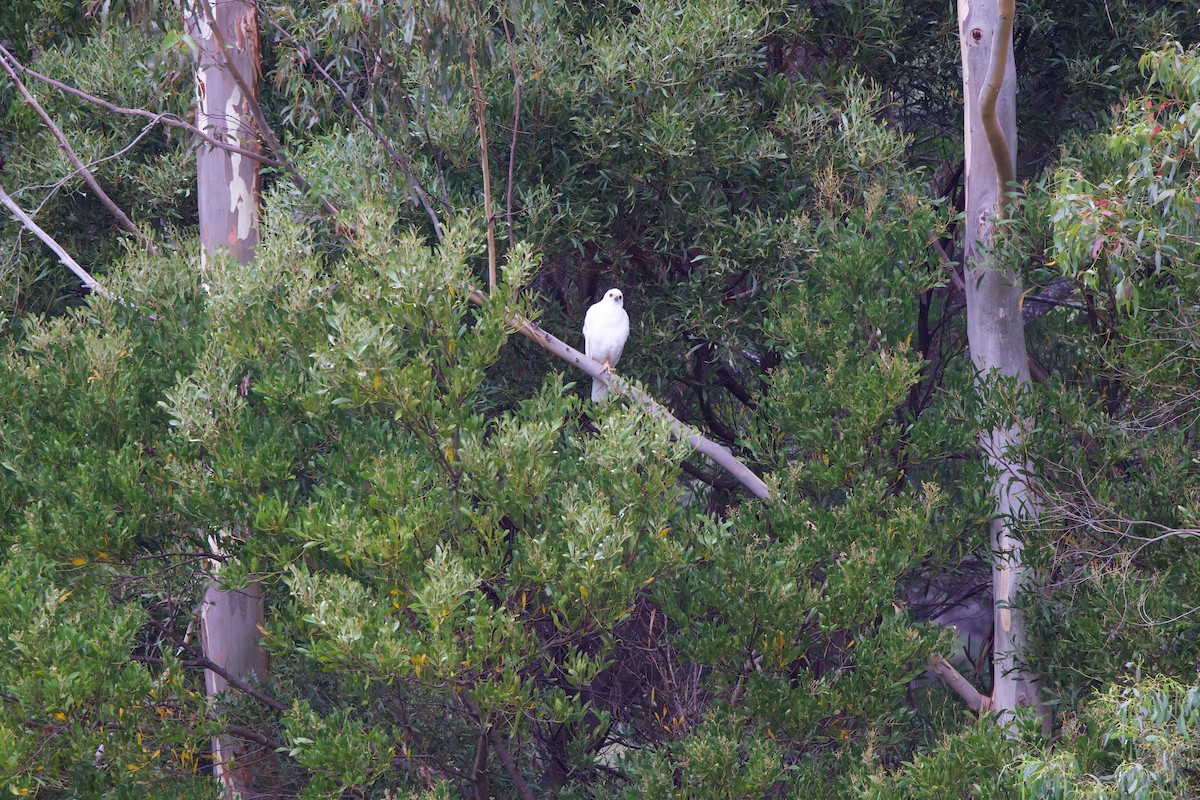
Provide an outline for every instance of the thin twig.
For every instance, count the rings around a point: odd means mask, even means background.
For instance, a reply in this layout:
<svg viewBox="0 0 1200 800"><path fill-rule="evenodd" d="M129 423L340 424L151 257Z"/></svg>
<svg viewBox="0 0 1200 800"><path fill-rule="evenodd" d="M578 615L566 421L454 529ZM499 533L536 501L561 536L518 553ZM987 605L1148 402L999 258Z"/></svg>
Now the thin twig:
<svg viewBox="0 0 1200 800"><path fill-rule="evenodd" d="M132 150L144 138L153 130L154 123L149 123L123 147L104 156L90 162L85 166L90 170L102 163L120 158ZM50 184L37 184L24 187L21 191L45 189L49 189L48 193L44 196L33 213L39 213L51 197L62 188L80 172L77 170L73 170Z"/></svg>
<svg viewBox="0 0 1200 800"><path fill-rule="evenodd" d="M501 21L503 26L514 83L514 105L512 129L509 157L506 193L506 220L508 240L510 248L514 247L513 211L514 172L520 120L521 80L517 67L513 43L505 11L505 4L501 3L499 7Z"/></svg>
<svg viewBox="0 0 1200 800"><path fill-rule="evenodd" d="M127 215L104 190L77 154L62 131L20 79L10 61L11 56L4 46L0 44L0 65L7 74L25 101L35 112L51 132L71 164L100 201L112 214L123 229L134 235L144 250L152 255L156 255L156 250L153 244L137 227Z"/></svg>
<svg viewBox="0 0 1200 800"><path fill-rule="evenodd" d="M486 127L486 104L484 100L478 69L474 41L464 24L462 32L467 39L467 53L472 82L476 123L479 131L484 208L487 236L488 271L489 291L494 291L497 285L497 257L495 241L495 219L493 214L491 198L490 173Z"/></svg>
<svg viewBox="0 0 1200 800"><path fill-rule="evenodd" d="M447 216L453 221L454 209L449 196L445 174L442 164L442 159L437 156L438 150L434 143L433 137L428 125L428 120L425 115L417 114L415 120L424 138L425 145L431 155L430 161L438 177L438 187L441 193L436 196L443 207ZM409 126L409 120L401 104L398 109L403 129L407 130Z"/></svg>
<svg viewBox="0 0 1200 800"><path fill-rule="evenodd" d="M320 74L348 106L363 125L377 140L400 170L407 186L416 196L430 218L437 241L441 242L443 238L442 226L435 210L430 202L428 195L418 180L412 166L404 155L397 151L391 143L366 116L350 96L316 59L312 57L308 50L293 37L268 14L264 16L268 23L290 42Z"/></svg>
<svg viewBox="0 0 1200 800"><path fill-rule="evenodd" d="M281 166L282 162L277 159L268 157L260 153L217 139L202 129L171 113L156 113L144 109L123 107L37 72L21 64L9 53L6 57L18 71L50 86L115 114L127 116L138 116L151 120L151 124L159 123L185 131L199 138L211 146L250 158L270 166Z"/></svg>

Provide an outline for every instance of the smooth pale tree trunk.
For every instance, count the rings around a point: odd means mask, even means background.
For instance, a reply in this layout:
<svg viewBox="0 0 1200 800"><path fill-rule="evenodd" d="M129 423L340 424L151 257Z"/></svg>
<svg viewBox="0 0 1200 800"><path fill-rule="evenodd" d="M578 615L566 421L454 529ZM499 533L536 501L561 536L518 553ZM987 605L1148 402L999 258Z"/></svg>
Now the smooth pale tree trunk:
<svg viewBox="0 0 1200 800"><path fill-rule="evenodd" d="M197 125L217 139L259 153L261 148L249 104L258 102L257 89L260 70L258 30L255 6L246 0L189 0L187 20L190 32L199 49L196 73ZM260 189L259 161L235 153L202 144L197 148L199 228L204 260L210 258L216 250L223 249L239 262L246 263L253 259L259 239L258 212ZM234 70L254 95L247 98L239 87Z"/></svg>
<svg viewBox="0 0 1200 800"><path fill-rule="evenodd" d="M196 77L197 125L217 139L256 152L261 152L249 105L258 102L259 48L255 5L244 0L190 0L186 13L189 32L198 47ZM258 209L260 190L259 161L202 143L197 147L197 188L202 271L220 251L242 264L253 260L259 239ZM263 679L267 673L267 657L258 645L263 614L261 587L256 582L239 591L222 591L217 582L215 576L207 588L200 613L202 645L207 658L238 679ZM274 759L258 745L227 735L213 739L214 772L227 799L254 796ZM207 694L214 698L229 689L226 679L210 669L205 672ZM254 95L248 97L239 86L238 78Z"/></svg>
<svg viewBox="0 0 1200 800"><path fill-rule="evenodd" d="M1008 202L1008 184L1015 178L1016 148L1015 77L1012 36L1013 0L958 0L958 15L963 68L964 102L966 207L963 238L969 348L988 407L994 407L995 393L986 384L999 375L1027 388L1030 376L1021 310L1022 276L997 268L992 249L996 223ZM1011 721L1017 708L1028 705L1042 712L1037 679L1021 665L1026 638L1024 615L1014 606L1026 579L1021 540L1014 534L1014 523L1037 515L1037 504L1029 483L1029 466L1024 454L1025 420L1018 420L1008 427L983 430L980 435L981 450L993 469L996 516L991 525L991 546L996 558L993 570L994 625L994 686L991 703L1005 723Z"/></svg>

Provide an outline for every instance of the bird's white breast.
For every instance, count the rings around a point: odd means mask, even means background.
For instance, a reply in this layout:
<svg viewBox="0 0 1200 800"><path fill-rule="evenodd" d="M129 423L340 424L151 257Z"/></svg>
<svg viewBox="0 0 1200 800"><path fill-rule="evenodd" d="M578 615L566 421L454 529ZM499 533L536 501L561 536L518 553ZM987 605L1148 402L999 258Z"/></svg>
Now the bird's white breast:
<svg viewBox="0 0 1200 800"><path fill-rule="evenodd" d="M585 342L586 355L601 362L608 360L610 364L615 364L629 335L629 325L628 316L624 309L606 298L590 307L585 316L583 331Z"/></svg>

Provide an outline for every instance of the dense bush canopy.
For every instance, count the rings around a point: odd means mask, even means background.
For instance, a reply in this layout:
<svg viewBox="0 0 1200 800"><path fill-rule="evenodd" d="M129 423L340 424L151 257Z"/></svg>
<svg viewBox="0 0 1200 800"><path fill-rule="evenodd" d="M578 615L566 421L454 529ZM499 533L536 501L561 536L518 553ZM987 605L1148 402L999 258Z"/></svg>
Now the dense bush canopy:
<svg viewBox="0 0 1200 800"><path fill-rule="evenodd" d="M17 73L107 192L156 246L150 254L116 224L9 78L0 79L0 185L106 287L91 296L14 217L0 223L0 790L17 797L212 798L211 737L234 732L271 754L259 790L273 797L845 798L1188 797L1200 793L1197 589L1200 259L1197 19L1181 2L1020 3L1016 37L1022 193L1002 255L1028 286L1024 312L1036 388L984 404L968 354L956 242L961 224L962 104L955 22L946 3L857 2L309 2L259 3L262 109L307 192L280 165L264 171L260 247L249 265L220 258L198 268L195 141L186 131L101 107L25 71ZM191 119L193 45L174 3L57 4L34 1L0 9L0 44L30 70L118 106ZM1026 657L1054 711L1052 732L978 719L926 669L941 654L987 694L991 493L975 438L994 416L1034 419L1026 445L1044 512L1022 532L1039 581L1025 596L1032 637ZM586 307L611 285L623 289L633 330L618 372L763 477L773 497L759 501L634 401L589 402L589 379L518 333L521 316L575 346ZM216 563L223 588L263 587L268 675L214 699L206 696L196 612ZM481 303L469 289L487 286L489 220L501 279Z"/></svg>

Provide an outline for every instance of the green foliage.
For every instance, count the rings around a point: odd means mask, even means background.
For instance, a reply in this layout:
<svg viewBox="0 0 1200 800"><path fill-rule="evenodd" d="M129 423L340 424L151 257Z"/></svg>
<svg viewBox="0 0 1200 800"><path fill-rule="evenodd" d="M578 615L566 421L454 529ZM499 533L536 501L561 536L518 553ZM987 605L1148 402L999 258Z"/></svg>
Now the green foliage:
<svg viewBox="0 0 1200 800"><path fill-rule="evenodd" d="M752 440L764 459L787 463L787 453L830 443L811 470L780 471L781 505L721 522L685 499L675 471L685 452L660 423L616 402L587 410L554 371L518 408L486 416L488 378L508 337L529 254L513 250L503 291L475 310L463 290L478 233L456 227L436 252L391 229L386 213L365 206L355 218L357 245L329 262L308 233L279 214L268 216L259 256L247 266L217 261L205 276L203 293L168 271L148 286L147 264L135 263L117 301L24 332L29 357L9 359L13 387L35 368L64 374L38 383L48 395L13 419L13 471L28 476L5 502L15 524L39 509L38 526L15 529L60 563L77 564L99 602L128 627L108 642L111 660L145 635L144 620L104 597L130 579L108 576L108 563L131 569L147 615L203 577L156 575L144 561L164 546L163 530L195 543L206 531L229 530L223 582L234 587L252 570L275 598L266 625L276 691L296 704L279 722L287 755L284 778L313 796L354 787L413 786L390 763L419 747L446 763L470 759L480 724L502 725L528 780L584 782L614 733L649 755L629 772L651 788L669 778L678 759L758 794L784 785L787 750L906 753L921 725L902 700L931 650L945 646L937 631L917 629L898 604L897 580L957 534L945 496L929 481L897 475L887 461L908 428L896 415L920 371L898 340L906 308L886 302L861 309L875 324L836 328L821 321L861 296L854 286L807 296L807 282L828 290L845 279L833 240L858 251L857 262L912 292L929 281L921 268L896 269L893 255L923 242L902 222L929 211L905 194L892 205L878 196L831 231L819 260L790 281L798 295L781 294L772 336L809 345L841 370L812 395L800 353L787 353L771 391L784 399ZM703 696L728 698L764 737L732 761L724 742L748 723L707 722ZM87 444L72 463L88 479L59 478L64 459L47 454L30 473L35 448L64 446L31 426L39 424ZM189 673L137 667L142 695ZM204 741L196 729L172 717L161 721L163 741ZM662 654L639 665L632 639L657 641ZM894 218L893 237L870 237L864 219ZM185 289L178 307L155 310L152 297ZM827 769L819 763L790 767L802 784ZM836 435L808 429L831 414L843 420ZM838 345L862 350L861 363L846 359ZM79 503L88 482L97 485L93 504ZM561 779L537 764L559 758ZM223 714L259 716L240 702ZM192 704L198 696L185 682L178 691ZM45 574L43 596L59 587ZM794 404L808 393L811 412ZM21 610L17 627L35 623Z"/></svg>
<svg viewBox="0 0 1200 800"><path fill-rule="evenodd" d="M965 723L961 731L945 737L927 752L920 754L893 775L882 771L865 777L856 787L858 797L882 800L889 798L917 800L951 797L966 797L990 800L1015 797L1012 761L1015 748L1014 743L1000 732L989 718Z"/></svg>
<svg viewBox="0 0 1200 800"><path fill-rule="evenodd" d="M26 75L22 79L112 200L146 230L169 236L177 226L195 224L194 168L189 170L188 139L163 126L146 127L146 118L108 113ZM122 255L128 234L118 228L112 216L87 187L51 133L5 78L0 96L7 141L0 145L6 189L25 210L35 213L40 224L87 269L101 268ZM178 53L159 51L159 38L132 26L119 25L41 52L32 69L121 107L190 117L190 67ZM23 242L0 253L0 289L6 305L25 313L58 313L78 298L74 280L30 233L22 231L6 210L0 229L8 242Z"/></svg>
<svg viewBox="0 0 1200 800"><path fill-rule="evenodd" d="M1138 310L1142 276L1177 270L1185 274L1195 262L1194 243L1196 236L1194 205L1200 147L1197 143L1196 89L1200 82L1200 69L1195 51L1172 45L1144 56L1142 66L1150 78L1150 93L1128 104L1109 135L1086 151L1080 163L1068 163L1060 170L1053 212L1056 257L1063 271L1089 288L1108 296L1114 312Z"/></svg>
<svg viewBox="0 0 1200 800"><path fill-rule="evenodd" d="M1005 739L990 725L980 723L942 741L937 748L915 760L896 776L875 775L861 785L861 797L933 798L960 795L966 785L971 797L1071 800L1114 798L1180 798L1193 796L1196 790L1197 745L1196 738L1200 690L1169 679L1144 679L1104 690L1063 720L1060 737L1052 748L1034 741Z"/></svg>
<svg viewBox="0 0 1200 800"><path fill-rule="evenodd" d="M1044 596L1031 613L1031 625L1037 630L1044 672L1071 706L1098 687L1122 684L1137 669L1148 675L1185 676L1194 669L1195 553L1182 537L1194 526L1194 375L1180 355L1194 344L1191 321L1197 284L1194 212L1191 203L1197 154L1191 151L1191 105L1196 61L1194 53L1171 44L1142 58L1149 80L1145 94L1125 106L1109 130L1074 149L1058 174L1047 211L1056 265L1080 287L1081 302L1055 334L1059 376L1044 397L1047 431L1056 426L1067 434L1045 438L1038 452L1046 482L1047 508L1032 555L1048 578Z"/></svg>
<svg viewBox="0 0 1200 800"><path fill-rule="evenodd" d="M747 797L761 798L786 796L784 752L764 731L748 730L746 723L735 718L704 720L689 737L667 745L660 750L634 757L629 764L629 773L635 785L619 796L630 799L649 796L682 800L722 800ZM681 774L688 776L681 787L674 776Z"/></svg>
<svg viewBox="0 0 1200 800"><path fill-rule="evenodd" d="M176 370L190 370L198 309L195 281L162 274L163 263L129 266L143 305L100 302L53 320L28 319L20 332L12 332L0 375L5 410L0 430L4 477L0 487L4 556L0 570L0 636L9 654L0 668L0 736L5 790L17 796L132 796L151 787L172 786L172 797L212 797L212 788L203 775L202 754L210 727L204 720L202 688L173 652L145 627L148 615L172 617L180 611L178 598L162 592L161 569L177 560L188 535L180 524L159 454L167 429L155 403Z"/></svg>
<svg viewBox="0 0 1200 800"><path fill-rule="evenodd" d="M1072 719L1064 727L1064 742L1057 753L1027 753L1020 762L1024 797L1051 798L1169 798L1189 796L1195 792L1197 759L1196 728L1200 718L1200 690L1166 679L1140 681L1128 687L1111 687L1088 704L1080 719Z"/></svg>
<svg viewBox="0 0 1200 800"><path fill-rule="evenodd" d="M386 734L381 730L366 729L363 722L345 711L337 710L325 716L316 713L306 704L301 704L284 718L284 736L289 747L288 756L295 759L297 764L311 774L312 779L302 796L324 797L353 786L371 785L387 771L392 752L385 742Z"/></svg>
<svg viewBox="0 0 1200 800"><path fill-rule="evenodd" d="M899 594L905 576L936 566L986 513L967 498L941 491L943 448L965 444L970 434L944 425L936 430L911 416L921 412L909 393L918 383L922 364L910 348L912 307L892 299L918 292L931 281L923 231L937 226L938 213L909 193L891 197L872 189L863 207L844 210L842 223L815 222L796 233L809 262L801 273L780 285L763 329L766 343L780 348L781 364L771 375L770 402L748 442L760 459L780 465L774 476L779 498L767 507L734 515L730 534L708 551L704 564L681 577L674 611L682 653L712 667L714 687L794 752L827 752L840 771L862 757L892 764L909 753L930 723L907 702L911 681L923 674L928 655L948 646L940 631L915 625ZM832 764L816 758L796 765L798 785L821 792ZM888 289L871 293L858 280Z"/></svg>
<svg viewBox="0 0 1200 800"><path fill-rule="evenodd" d="M157 130L136 141L141 121L104 115L49 88L37 94L114 198L160 240L160 257L133 255L74 177L46 196L34 187L71 171L33 113L6 93L5 183L72 252L102 274L115 299L78 298L59 269L5 223L4 279L13 314L0 317L0 643L0 790L40 796L212 797L206 761L212 735L250 728L276 753L273 790L288 797L516 797L518 784L561 798L1004 797L1186 796L1195 787L1194 692L1178 683L1195 668L1195 491L1193 339L1193 53L1173 48L1148 55L1149 93L1119 114L1110 136L1071 145L1051 195L1033 182L1005 254L1015 270L1065 271L1083 291L1031 331L1048 384L1030 399L1039 422L1029 439L1047 509L1026 550L1044 579L1029 601L1030 657L1062 715L1057 745L963 718L959 701L924 675L931 654L958 655L925 584L960 581L984 560L991 501L974 440L981 421L958 300L934 246L955 232L953 201L928 198L918 158L958 154L958 66L944 3L636 2L261 4L265 109L298 170L342 212L322 220L313 201L268 172L261 247L250 265L216 260L197 277L187 140ZM1137 76L1129 50L1182 27L1180 3L1025 6L1017 30L1028 136L1041 158L1068 128L1093 121ZM188 116L190 71L158 6L114 4L95 30L57 6L26 43L37 68L118 103ZM513 314L527 315L570 342L596 289L624 288L634 329L620 369L766 478L774 498L756 503L634 405L586 402L576 374L515 334ZM191 622L218 535L224 586L263 585L270 706L240 692L206 701ZM483 189L471 57L478 70L503 281L481 306L466 291L483 275ZM401 158L391 155L313 67L320 62ZM420 180L445 232L440 242L403 171ZM18 23L1 10L0 37Z"/></svg>
<svg viewBox="0 0 1200 800"><path fill-rule="evenodd" d="M0 40L8 47L20 58L26 57L32 49L50 44L62 39L70 40L88 32L91 26L86 18L85 10L80 4L55 0L11 0L0 12Z"/></svg>

